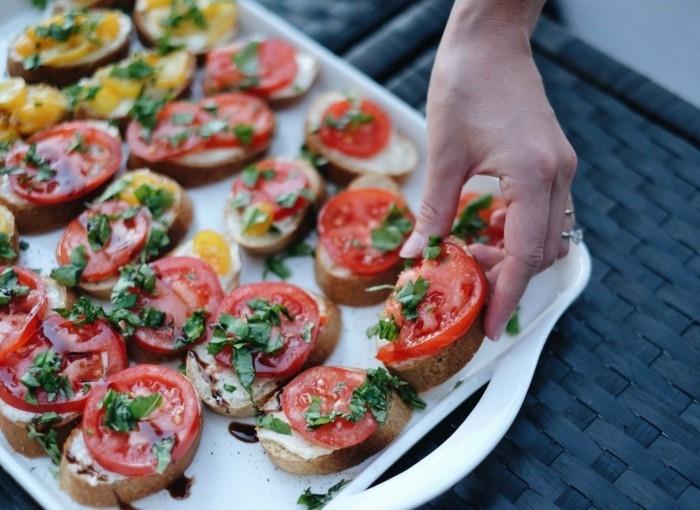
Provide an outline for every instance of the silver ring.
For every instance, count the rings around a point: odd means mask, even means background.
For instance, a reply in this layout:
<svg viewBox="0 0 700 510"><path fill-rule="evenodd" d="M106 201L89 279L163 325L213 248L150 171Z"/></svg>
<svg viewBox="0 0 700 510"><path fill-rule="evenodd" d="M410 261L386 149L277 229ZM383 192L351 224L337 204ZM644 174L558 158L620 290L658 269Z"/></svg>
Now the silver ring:
<svg viewBox="0 0 700 510"><path fill-rule="evenodd" d="M583 240L583 233L582 229L578 228L577 229L573 229L569 231L562 232L561 237L565 239L569 239L571 241L575 244L580 244Z"/></svg>
<svg viewBox="0 0 700 510"><path fill-rule="evenodd" d="M572 208L568 208L570 209L566 209L564 212L566 216L570 216L574 214L574 209Z"/></svg>

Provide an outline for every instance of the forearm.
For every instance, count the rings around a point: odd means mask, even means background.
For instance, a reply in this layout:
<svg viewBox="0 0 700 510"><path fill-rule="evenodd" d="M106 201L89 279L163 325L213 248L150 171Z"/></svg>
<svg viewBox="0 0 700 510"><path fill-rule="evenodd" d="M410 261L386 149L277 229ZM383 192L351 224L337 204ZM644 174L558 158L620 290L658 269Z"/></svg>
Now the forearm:
<svg viewBox="0 0 700 510"><path fill-rule="evenodd" d="M499 24L504 26L512 25L513 30L525 29L530 35L535 27L541 11L546 0L456 0L451 15L451 21L474 29L479 25L486 25Z"/></svg>

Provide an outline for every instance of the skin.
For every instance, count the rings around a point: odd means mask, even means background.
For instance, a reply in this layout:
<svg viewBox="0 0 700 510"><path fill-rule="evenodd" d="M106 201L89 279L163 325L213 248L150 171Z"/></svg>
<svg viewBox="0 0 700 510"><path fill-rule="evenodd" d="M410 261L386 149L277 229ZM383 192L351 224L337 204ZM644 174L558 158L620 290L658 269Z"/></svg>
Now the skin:
<svg viewBox="0 0 700 510"><path fill-rule="evenodd" d="M448 235L455 216L462 185L475 175L499 177L502 196L507 206L503 249L477 245L469 247L486 270L492 289L485 320L485 332L489 338L498 339L523 295L531 278L568 253L569 242L560 235L573 227L573 215L566 215L565 210L572 207L569 193L577 164L575 152L567 140L545 95L541 78L533 60L529 39L545 0L456 0L439 48L431 77L427 107L428 133L428 178L415 230L402 249L401 255L408 258L420 255L430 235Z"/></svg>

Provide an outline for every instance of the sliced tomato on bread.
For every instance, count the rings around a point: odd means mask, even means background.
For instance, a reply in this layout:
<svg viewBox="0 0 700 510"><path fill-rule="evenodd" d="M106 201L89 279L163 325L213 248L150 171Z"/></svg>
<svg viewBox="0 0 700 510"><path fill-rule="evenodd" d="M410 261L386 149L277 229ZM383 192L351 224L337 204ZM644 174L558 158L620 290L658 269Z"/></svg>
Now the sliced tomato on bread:
<svg viewBox="0 0 700 510"><path fill-rule="evenodd" d="M458 212L453 223L452 234L464 240L467 244L480 243L495 246L502 246L503 242L506 211L506 206L502 199L488 194L481 194L473 192L464 192L461 197L458 208Z"/></svg>
<svg viewBox="0 0 700 510"><path fill-rule="evenodd" d="M6 358L9 354L23 346L35 332L48 306L47 289L45 284L41 277L33 271L15 266L7 266L1 268L0 275L0 359Z"/></svg>

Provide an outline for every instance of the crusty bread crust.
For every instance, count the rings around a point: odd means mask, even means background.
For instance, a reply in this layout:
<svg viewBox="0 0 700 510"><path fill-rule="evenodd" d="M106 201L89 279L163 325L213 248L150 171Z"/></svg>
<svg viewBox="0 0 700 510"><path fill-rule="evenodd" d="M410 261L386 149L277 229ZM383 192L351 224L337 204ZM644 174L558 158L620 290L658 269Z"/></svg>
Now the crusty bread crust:
<svg viewBox="0 0 700 510"><path fill-rule="evenodd" d="M14 450L27 457L34 458L47 456L46 452L42 446L35 440L29 437L28 428L28 423L14 421L0 411L0 429L3 433L7 441ZM60 422L49 424L51 425L38 426L39 431L44 431L50 429L55 429L57 433L58 447L62 447L72 430L79 425L81 417L80 413L74 413Z"/></svg>
<svg viewBox="0 0 700 510"><path fill-rule="evenodd" d="M197 437L190 448L181 459L171 465L161 474L154 474L146 476L125 478L111 483L101 482L94 486L89 483L87 479L69 469L68 465L70 461L64 453L70 450L70 445L75 438L76 434L81 434L82 430L78 428L72 432L66 443L59 468L59 484L61 489L65 491L77 502L84 505L96 507L118 506L123 503L129 503L159 491L167 487L179 476L184 472L191 463L197 450L200 441L202 425L200 424Z"/></svg>
<svg viewBox="0 0 700 510"><path fill-rule="evenodd" d="M261 444L271 461L280 468L290 473L302 475L317 475L335 473L349 468L358 464L386 447L399 435L410 419L412 411L411 407L402 401L393 391L388 404L388 413L387 420L365 441L352 447L336 450L329 454L308 460L294 454L278 443L265 438L261 439Z"/></svg>
<svg viewBox="0 0 700 510"><path fill-rule="evenodd" d="M26 69L22 60L17 57L13 51L9 51L6 66L9 75L23 78L28 83L48 83L60 87L64 87L72 84L83 78L91 75L98 69L108 64L124 58L128 56L132 29L130 29L126 36L114 50L97 59L72 65L62 66L40 65L35 69ZM15 47L14 39L9 48Z"/></svg>
<svg viewBox="0 0 700 510"><path fill-rule="evenodd" d="M484 340L483 321L483 309L470 328L457 340L434 355L415 358L393 363L385 363L388 370L395 375L406 381L418 392L425 391L444 382L459 371L472 359Z"/></svg>

